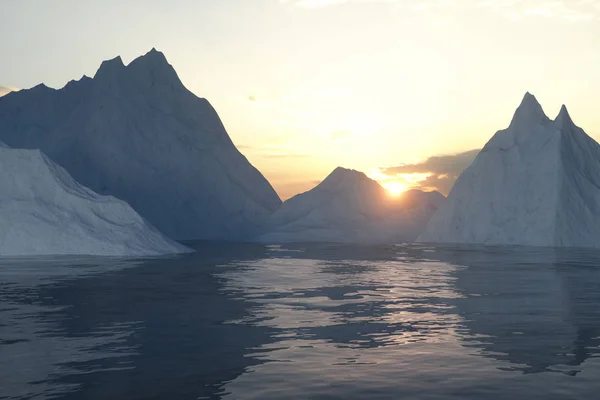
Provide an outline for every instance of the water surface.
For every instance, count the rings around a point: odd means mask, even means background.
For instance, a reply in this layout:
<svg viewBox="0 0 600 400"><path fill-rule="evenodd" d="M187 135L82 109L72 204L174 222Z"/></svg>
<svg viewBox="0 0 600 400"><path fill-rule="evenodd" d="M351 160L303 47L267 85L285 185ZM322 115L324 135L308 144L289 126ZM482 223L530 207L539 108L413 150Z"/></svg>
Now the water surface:
<svg viewBox="0 0 600 400"><path fill-rule="evenodd" d="M494 247L368 246L317 245L267 246L240 244L196 243L197 254L153 259L128 259L71 257L0 260L0 398L5 399L317 399L587 399L596 398L600 383L600 251Z"/></svg>

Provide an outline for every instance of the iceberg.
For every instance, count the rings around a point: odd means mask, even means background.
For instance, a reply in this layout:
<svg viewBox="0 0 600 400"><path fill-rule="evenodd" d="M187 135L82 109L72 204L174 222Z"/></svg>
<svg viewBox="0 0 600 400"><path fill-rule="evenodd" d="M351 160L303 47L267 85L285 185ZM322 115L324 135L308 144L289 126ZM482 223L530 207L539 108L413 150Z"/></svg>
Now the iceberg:
<svg viewBox="0 0 600 400"><path fill-rule="evenodd" d="M549 119L534 96L527 92L507 129L497 132L458 179L448 196L447 202L432 217L418 241L436 243L471 243L501 245L522 245L537 246L600 247L600 145L573 122L564 105L555 120Z"/></svg>
<svg viewBox="0 0 600 400"><path fill-rule="evenodd" d="M102 196L79 184L63 169L38 150L22 149L12 149L0 143L0 230L0 256L70 255L135 256L150 256L190 252L191 250L165 237L141 217L125 202L110 196Z"/></svg>
<svg viewBox="0 0 600 400"><path fill-rule="evenodd" d="M393 199L385 189L375 181L369 178L362 172L338 167L323 181L310 191L298 195L284 202L280 209L268 218L264 233L259 237L259 241L265 243L316 242L357 243L373 244L406 242L414 240L421 232L430 217L445 200L444 196L437 192L424 192L417 190L410 190L397 199Z"/></svg>
<svg viewBox="0 0 600 400"><path fill-rule="evenodd" d="M161 52L153 49L125 66L120 57L103 62L93 78L85 77L58 90L51 89L42 84L30 89L9 93L0 98L0 139L13 148L39 149L71 174L76 181L102 195L112 195L125 201L163 233L175 239L205 239L240 240L252 236L264 218L280 207L281 201L267 180L236 148L215 110L206 99L198 97L185 88L174 69Z"/></svg>

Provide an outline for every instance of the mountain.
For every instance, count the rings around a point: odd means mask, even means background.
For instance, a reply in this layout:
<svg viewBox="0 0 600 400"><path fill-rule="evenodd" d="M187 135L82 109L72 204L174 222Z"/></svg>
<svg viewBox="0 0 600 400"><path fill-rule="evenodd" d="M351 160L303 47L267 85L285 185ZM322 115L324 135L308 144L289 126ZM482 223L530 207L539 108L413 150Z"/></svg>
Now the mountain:
<svg viewBox="0 0 600 400"><path fill-rule="evenodd" d="M165 237L143 219L126 203L111 196L101 196L77 183L68 173L38 150L11 149L0 143L0 239L0 256L19 256L73 254L116 256L147 256L192 251Z"/></svg>
<svg viewBox="0 0 600 400"><path fill-rule="evenodd" d="M471 166L464 171L449 194L448 200L430 220L425 231L417 240L423 242L440 242L551 246L600 247L600 145L574 124L564 105L555 120L549 120L533 95L527 93L517 110L509 127L496 133L477 156Z"/></svg>
<svg viewBox="0 0 600 400"><path fill-rule="evenodd" d="M165 234L177 239L241 239L251 235L260 221L279 207L281 201L269 183L234 146L216 112L207 100L198 97L186 89L162 53L153 49L125 66L119 57L103 62L93 78L84 77L56 91L43 85L0 96L0 140L15 148L38 148L64 168L80 183L101 194L113 195L128 202L133 208Z"/></svg>
<svg viewBox="0 0 600 400"><path fill-rule="evenodd" d="M404 193L401 200L393 200L384 188L361 172L338 167L328 177L312 190L298 195L288 200L268 219L265 233L258 239L265 243L304 242L386 243L392 243L414 240L424 227L428 219L444 200L444 196L437 192L423 192L416 190Z"/></svg>

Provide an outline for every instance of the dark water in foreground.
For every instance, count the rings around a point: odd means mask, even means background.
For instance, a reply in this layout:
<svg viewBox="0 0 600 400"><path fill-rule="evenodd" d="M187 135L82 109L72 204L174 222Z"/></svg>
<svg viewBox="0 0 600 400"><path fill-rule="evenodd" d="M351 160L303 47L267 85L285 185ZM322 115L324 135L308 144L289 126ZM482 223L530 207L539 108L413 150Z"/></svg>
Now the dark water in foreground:
<svg viewBox="0 0 600 400"><path fill-rule="evenodd" d="M417 246L359 247L317 246L285 248L251 245L197 244L198 254L150 260L74 258L0 261L0 399L58 398L75 399L558 399L597 399L600 391L600 251L519 248L436 248Z"/></svg>

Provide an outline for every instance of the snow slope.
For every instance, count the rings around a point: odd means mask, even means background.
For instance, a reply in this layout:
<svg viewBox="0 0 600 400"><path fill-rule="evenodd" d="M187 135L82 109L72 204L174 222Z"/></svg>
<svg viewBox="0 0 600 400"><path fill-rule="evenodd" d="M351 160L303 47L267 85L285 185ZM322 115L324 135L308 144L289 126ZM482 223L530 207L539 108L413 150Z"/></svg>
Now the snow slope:
<svg viewBox="0 0 600 400"><path fill-rule="evenodd" d="M192 251L165 237L143 219L126 203L111 196L101 196L78 184L65 170L54 163L38 150L11 149L2 144L0 150L0 256L19 256L71 254L118 256L140 256L187 252Z"/></svg>
<svg viewBox="0 0 600 400"><path fill-rule="evenodd" d="M428 219L444 200L444 196L437 192L426 193L416 190L407 192L398 200L392 199L384 188L361 172L338 167L326 179L313 189L287 200L268 220L264 234L258 240L265 243L306 242L384 243L393 243L414 240L424 227Z"/></svg>
<svg viewBox="0 0 600 400"><path fill-rule="evenodd" d="M472 164L459 178L448 196L448 200L430 220L425 231L417 240L423 242L440 242L551 246L600 247L600 146L580 128L575 126L564 105L554 122L548 118L533 95L527 92L509 127L496 133L478 155Z"/></svg>
<svg viewBox="0 0 600 400"><path fill-rule="evenodd" d="M125 66L119 57L103 62L93 79L84 76L81 80L69 82L63 89L55 90L42 85L0 97L0 140L15 148L38 148L63 167L80 183L101 194L110 194L126 201L138 212L164 233L175 239L240 239L252 234L260 221L279 207L281 201L269 183L234 146L217 114L207 100L199 98L185 88L163 54L154 49Z"/></svg>

